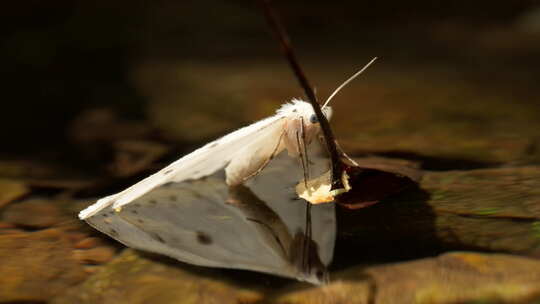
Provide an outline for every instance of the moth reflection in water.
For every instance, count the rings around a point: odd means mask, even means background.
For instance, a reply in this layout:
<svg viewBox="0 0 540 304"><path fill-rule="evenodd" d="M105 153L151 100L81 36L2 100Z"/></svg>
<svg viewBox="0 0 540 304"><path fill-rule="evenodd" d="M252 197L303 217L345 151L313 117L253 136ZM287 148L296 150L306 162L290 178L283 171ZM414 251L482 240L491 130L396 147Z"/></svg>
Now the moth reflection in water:
<svg viewBox="0 0 540 304"><path fill-rule="evenodd" d="M310 206L296 195L294 188L303 173L295 159L281 155L268 165L266 169L243 185L227 186L223 171L202 179L162 185L118 209L114 209L112 203L90 214L85 220L95 228L130 247L163 254L187 263L204 266L253 270L292 278L317 284L325 283L328 279L327 268L332 259L336 230L334 204L327 204ZM328 170L329 161L321 156L312 156L310 170L314 175Z"/></svg>

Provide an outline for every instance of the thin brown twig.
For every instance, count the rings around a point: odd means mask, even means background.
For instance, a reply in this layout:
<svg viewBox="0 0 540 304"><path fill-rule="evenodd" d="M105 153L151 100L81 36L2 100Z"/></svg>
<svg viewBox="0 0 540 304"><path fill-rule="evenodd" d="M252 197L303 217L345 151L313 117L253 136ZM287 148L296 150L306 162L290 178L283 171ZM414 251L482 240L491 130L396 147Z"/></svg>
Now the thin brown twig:
<svg viewBox="0 0 540 304"><path fill-rule="evenodd" d="M313 89L299 64L291 45L288 35L272 5L270 0L260 0L268 23L270 27L280 44L281 48L299 83L305 92L308 101L312 106L320 124L328 152L330 156L332 167L332 182L331 189L336 190L344 188L342 177L344 169L344 165L341 160L339 151L336 144L334 136L328 121L324 115L318 102Z"/></svg>

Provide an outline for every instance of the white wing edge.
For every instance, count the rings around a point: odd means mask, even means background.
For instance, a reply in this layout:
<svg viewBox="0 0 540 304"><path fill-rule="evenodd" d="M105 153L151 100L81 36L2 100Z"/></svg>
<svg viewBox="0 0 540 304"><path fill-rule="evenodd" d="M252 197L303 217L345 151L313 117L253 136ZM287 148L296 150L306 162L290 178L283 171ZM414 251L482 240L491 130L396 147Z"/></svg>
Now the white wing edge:
<svg viewBox="0 0 540 304"><path fill-rule="evenodd" d="M155 188L170 181L180 182L191 178L175 178L178 172L183 169L180 165L188 161L193 161L204 152L209 152L213 145L219 142L219 146L235 144L239 141L244 140L247 135L263 130L266 126L270 125L286 117L284 114L277 114L232 132L218 139L213 141L194 151L184 156L157 172L124 190L120 192L100 199L94 204L79 212L79 218L83 220L95 214L113 203L113 209L117 210ZM193 178L199 178L210 175L223 168L231 161L227 158L227 162L223 161L220 165L212 168L203 175L196 176ZM232 156L228 153L229 158Z"/></svg>
<svg viewBox="0 0 540 304"><path fill-rule="evenodd" d="M108 196L98 200L95 204L93 204L81 211L80 211L78 215L80 220L85 220L90 217L94 215L105 208L107 208L112 202L114 197L115 197L119 194L115 194L115 195Z"/></svg>

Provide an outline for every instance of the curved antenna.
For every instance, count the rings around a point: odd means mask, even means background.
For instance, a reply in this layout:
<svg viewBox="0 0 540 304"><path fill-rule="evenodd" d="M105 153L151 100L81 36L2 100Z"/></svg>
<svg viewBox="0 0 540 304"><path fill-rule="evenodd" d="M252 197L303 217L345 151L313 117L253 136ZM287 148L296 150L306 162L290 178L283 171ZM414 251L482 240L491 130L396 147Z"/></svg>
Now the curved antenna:
<svg viewBox="0 0 540 304"><path fill-rule="evenodd" d="M345 81L336 89L334 91L328 98L323 105L322 108L326 107L327 105L330 101L339 91L353 80L358 76L372 64L377 58L378 57L374 57L370 62L365 65L362 69L357 72Z"/></svg>

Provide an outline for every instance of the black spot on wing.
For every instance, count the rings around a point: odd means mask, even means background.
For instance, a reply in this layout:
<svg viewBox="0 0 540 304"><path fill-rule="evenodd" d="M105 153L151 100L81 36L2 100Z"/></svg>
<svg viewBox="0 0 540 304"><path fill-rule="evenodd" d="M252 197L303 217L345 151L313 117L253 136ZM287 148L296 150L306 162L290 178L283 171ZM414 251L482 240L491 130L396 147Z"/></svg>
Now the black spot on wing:
<svg viewBox="0 0 540 304"><path fill-rule="evenodd" d="M150 233L151 238L159 242L164 244L166 243L165 241L159 234L155 233Z"/></svg>
<svg viewBox="0 0 540 304"><path fill-rule="evenodd" d="M111 229L109 232L110 235L114 237L118 237L118 233L115 229Z"/></svg>
<svg viewBox="0 0 540 304"><path fill-rule="evenodd" d="M165 176L166 175L171 173L175 170L171 169L167 169L169 170L164 171Z"/></svg>
<svg viewBox="0 0 540 304"><path fill-rule="evenodd" d="M199 244L205 245L209 245L213 242L211 237L207 234L201 231L197 231L196 233L196 237Z"/></svg>
<svg viewBox="0 0 540 304"><path fill-rule="evenodd" d="M218 143L220 142L216 141L211 143L208 145L208 148L213 148L218 146L220 144Z"/></svg>

